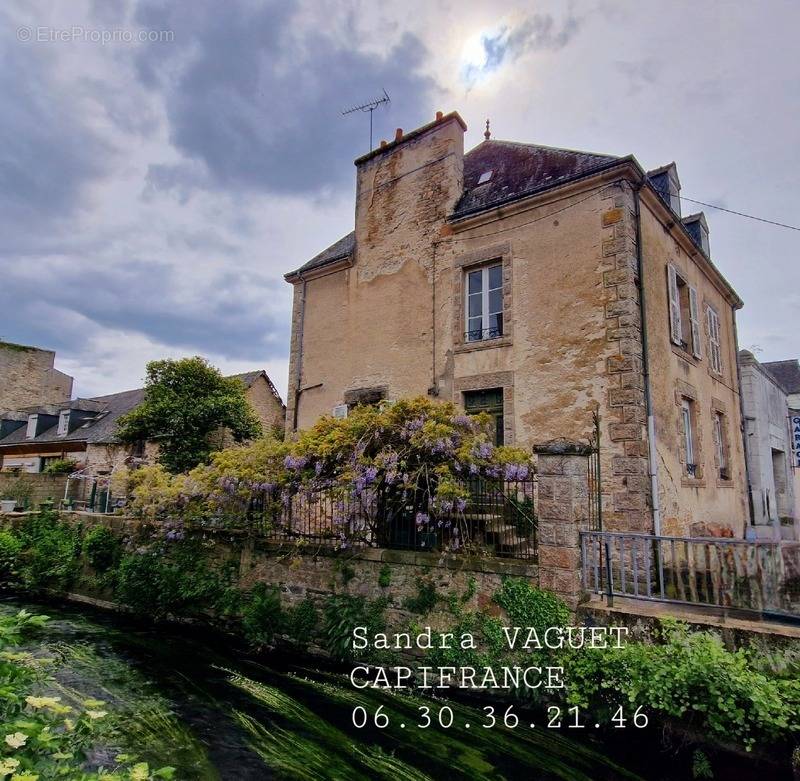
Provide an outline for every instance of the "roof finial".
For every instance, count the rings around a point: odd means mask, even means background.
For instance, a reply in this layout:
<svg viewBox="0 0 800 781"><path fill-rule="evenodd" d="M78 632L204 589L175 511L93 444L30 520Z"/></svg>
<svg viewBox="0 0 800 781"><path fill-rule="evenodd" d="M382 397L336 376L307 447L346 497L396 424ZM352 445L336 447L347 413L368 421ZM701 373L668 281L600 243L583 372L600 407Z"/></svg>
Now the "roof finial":
<svg viewBox="0 0 800 781"><path fill-rule="evenodd" d="M491 135L490 128L490 121L487 117L486 122L486 128L484 133L484 137L487 141L489 140Z"/></svg>

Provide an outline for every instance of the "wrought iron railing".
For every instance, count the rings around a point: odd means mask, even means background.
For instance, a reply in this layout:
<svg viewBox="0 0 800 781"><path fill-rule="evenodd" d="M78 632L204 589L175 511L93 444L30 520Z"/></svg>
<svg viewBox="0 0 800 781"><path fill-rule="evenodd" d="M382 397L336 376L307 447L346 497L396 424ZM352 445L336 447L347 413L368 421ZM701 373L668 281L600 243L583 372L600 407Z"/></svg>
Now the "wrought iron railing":
<svg viewBox="0 0 800 781"><path fill-rule="evenodd" d="M367 489L357 494L339 488L284 494L276 490L256 494L247 515L249 526L255 534L269 541L301 543L312 546L347 548L380 547L426 551L479 552L494 556L531 560L536 560L538 554L536 530L536 480L492 480L484 478L464 481L468 496L467 500L432 504L426 491L382 485L376 489Z"/></svg>
<svg viewBox="0 0 800 781"><path fill-rule="evenodd" d="M800 543L753 541L724 538L667 537L644 534L590 531L581 533L582 572L584 588L588 591L606 595L612 601L614 596L770 613L800 617Z"/></svg>

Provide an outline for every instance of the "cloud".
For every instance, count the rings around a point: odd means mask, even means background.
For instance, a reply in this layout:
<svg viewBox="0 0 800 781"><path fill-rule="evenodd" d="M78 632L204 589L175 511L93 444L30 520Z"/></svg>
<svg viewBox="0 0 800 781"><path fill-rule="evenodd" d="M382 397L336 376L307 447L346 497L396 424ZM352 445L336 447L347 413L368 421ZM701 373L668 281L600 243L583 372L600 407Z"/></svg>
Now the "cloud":
<svg viewBox="0 0 800 781"><path fill-rule="evenodd" d="M505 64L510 64L529 52L547 50L556 51L565 47L573 38L579 28L579 20L571 15L558 24L551 14L535 14L514 28L504 25L495 31L482 34L480 38L481 55L477 61L466 63L461 76L467 84L473 84L483 77L499 69Z"/></svg>
<svg viewBox="0 0 800 781"><path fill-rule="evenodd" d="M133 259L116 265L76 271L69 260L62 258L41 258L34 268L15 266L7 270L0 293L0 310L16 310L17 319L30 324L20 338L76 353L86 338L103 330L139 334L169 347L206 350L236 360L256 355L263 359L284 356L288 342L289 312L284 303L286 297L281 282L250 272L245 277L226 270L215 270L205 276L180 268L172 268L158 261Z"/></svg>
<svg viewBox="0 0 800 781"><path fill-rule="evenodd" d="M618 61L614 63L614 67L627 79L628 83L629 94L635 94L647 87L651 87L656 84L660 76L662 69L662 65L650 57L642 60L632 61Z"/></svg>
<svg viewBox="0 0 800 781"><path fill-rule="evenodd" d="M409 120L430 114L434 81L421 73L428 54L419 39L408 32L381 54L366 50L370 42L351 29L349 36L338 36L318 19L304 28L298 21L295 2L226 5L223 13L218 2L194 2L191 15L178 5L141 4L136 20L147 28L176 30L173 45L144 51L136 61L140 82L163 93L171 141L175 148L201 168L181 165L151 170L150 184L157 187L194 188L201 186L293 194L317 193L328 188L350 187L353 178L352 159L365 150L366 126L340 114L342 109L385 89L391 94L393 112Z"/></svg>

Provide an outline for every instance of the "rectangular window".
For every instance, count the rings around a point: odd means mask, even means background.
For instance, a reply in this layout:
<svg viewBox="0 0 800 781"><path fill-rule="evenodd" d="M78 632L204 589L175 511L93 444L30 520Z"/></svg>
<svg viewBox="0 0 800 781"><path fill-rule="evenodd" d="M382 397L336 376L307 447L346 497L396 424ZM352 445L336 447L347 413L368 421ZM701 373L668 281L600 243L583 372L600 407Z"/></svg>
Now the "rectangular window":
<svg viewBox="0 0 800 781"><path fill-rule="evenodd" d="M725 480L729 479L729 474L727 460L727 453L726 430L722 413L715 412L713 418L713 423L714 443L717 463L720 479Z"/></svg>
<svg viewBox="0 0 800 781"><path fill-rule="evenodd" d="M68 433L69 427L69 418L70 414L69 410L64 410L60 412L57 432L58 436L64 436Z"/></svg>
<svg viewBox="0 0 800 781"><path fill-rule="evenodd" d="M34 438L36 434L37 422L37 415L33 414L28 416L28 419L26 431L26 438L30 439Z"/></svg>
<svg viewBox="0 0 800 781"><path fill-rule="evenodd" d="M684 441L685 457L685 466L688 477L696 477L697 466L695 460L694 434L693 429L694 422L693 407L691 400L687 399L683 399L681 406L682 424Z"/></svg>
<svg viewBox="0 0 800 781"><path fill-rule="evenodd" d="M496 338L503 335L503 274L502 263L467 272L465 312L466 332L466 341L471 342Z"/></svg>
<svg viewBox="0 0 800 781"><path fill-rule="evenodd" d="M718 314L710 305L706 307L707 322L709 341L709 354L711 367L712 371L718 374L722 374L721 342L720 333L720 322Z"/></svg>

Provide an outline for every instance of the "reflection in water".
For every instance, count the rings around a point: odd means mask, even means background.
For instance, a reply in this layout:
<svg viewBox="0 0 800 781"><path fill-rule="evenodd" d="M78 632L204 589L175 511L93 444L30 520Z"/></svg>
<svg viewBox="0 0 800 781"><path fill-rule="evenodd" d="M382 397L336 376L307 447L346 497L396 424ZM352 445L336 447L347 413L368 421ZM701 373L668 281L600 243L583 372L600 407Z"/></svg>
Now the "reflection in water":
<svg viewBox="0 0 800 781"><path fill-rule="evenodd" d="M107 701L109 708L121 716L118 743L107 751L131 751L154 767L173 765L180 779L339 779L343 780L522 779L593 781L640 778L605 757L600 742L588 734L580 741L543 727L541 716L536 729L481 728L486 719L480 708L369 689L354 690L345 675L299 667L276 659L274 666L266 666L200 636L133 623L114 617L91 613L88 618L73 608L27 605L28 609L51 616L50 629L27 648L40 657L51 657L58 686ZM452 709L453 725L446 730L436 725L436 715L443 704ZM352 713L360 705L369 716L366 728L355 728ZM430 706L434 724L422 730L420 706ZM378 730L372 720L380 707L389 725ZM6 601L0 610L13 612L23 605Z"/></svg>

